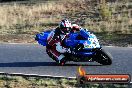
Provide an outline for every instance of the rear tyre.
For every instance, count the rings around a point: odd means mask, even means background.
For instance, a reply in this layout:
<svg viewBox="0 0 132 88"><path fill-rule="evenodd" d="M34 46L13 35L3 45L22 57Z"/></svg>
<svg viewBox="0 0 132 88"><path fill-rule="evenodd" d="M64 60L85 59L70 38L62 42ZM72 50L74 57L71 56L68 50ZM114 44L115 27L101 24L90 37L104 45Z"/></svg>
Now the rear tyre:
<svg viewBox="0 0 132 88"><path fill-rule="evenodd" d="M102 49L98 51L97 50L96 56L96 60L95 61L103 65L111 65L112 63L112 56L107 52Z"/></svg>

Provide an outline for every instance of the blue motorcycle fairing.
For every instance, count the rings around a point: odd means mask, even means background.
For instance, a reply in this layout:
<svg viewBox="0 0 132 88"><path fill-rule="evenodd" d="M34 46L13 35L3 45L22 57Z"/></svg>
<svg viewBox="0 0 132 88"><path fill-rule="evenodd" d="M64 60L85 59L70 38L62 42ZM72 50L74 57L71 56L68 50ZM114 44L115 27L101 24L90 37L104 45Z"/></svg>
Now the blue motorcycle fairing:
<svg viewBox="0 0 132 88"><path fill-rule="evenodd" d="M42 32L36 35L35 40L37 40L39 44L44 45L42 46L46 46L47 39L49 34L50 34L49 30L48 32Z"/></svg>
<svg viewBox="0 0 132 88"><path fill-rule="evenodd" d="M80 32L76 33L70 33L68 38L66 38L64 42L65 42L66 46L71 47L69 48L73 48L78 44L83 44L84 46L84 50L86 51L77 51L76 54L84 56L90 56L95 54L95 52L91 50L98 48L100 48L99 42L98 41L95 35L89 32L84 30L80 30ZM38 43L44 46L46 46L47 40L48 37L51 32L47 31L49 32L44 32L37 34L35 39L39 42ZM78 40L76 39L78 35L80 35L86 39L84 40ZM91 52L86 52L89 51Z"/></svg>
<svg viewBox="0 0 132 88"><path fill-rule="evenodd" d="M91 33L84 30L82 30L78 33L70 33L69 36L70 37L65 40L65 44L70 47L70 46L74 47L78 44L83 44L85 49L88 48L86 49L100 48L99 42L98 41L95 35ZM75 38L79 35L80 35L84 37L85 37L86 40L78 40Z"/></svg>

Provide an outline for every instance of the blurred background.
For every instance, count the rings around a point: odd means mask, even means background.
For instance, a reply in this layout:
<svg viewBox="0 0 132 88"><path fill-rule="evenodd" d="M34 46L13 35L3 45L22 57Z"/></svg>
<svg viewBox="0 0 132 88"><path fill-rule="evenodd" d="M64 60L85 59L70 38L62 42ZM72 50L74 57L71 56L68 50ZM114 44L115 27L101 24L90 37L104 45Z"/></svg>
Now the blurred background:
<svg viewBox="0 0 132 88"><path fill-rule="evenodd" d="M57 27L60 20L64 18L68 18L72 23L75 23L83 27L95 32L99 37L102 41L107 39L113 41L118 38L118 40L120 36L120 40L124 39L124 41L128 43L130 44L128 45L132 44L132 38L131 40L132 34L132 0L0 0L0 40L3 42L19 42L20 39L31 44L33 39L32 37L37 33L40 32ZM129 39L126 41L125 40Z"/></svg>

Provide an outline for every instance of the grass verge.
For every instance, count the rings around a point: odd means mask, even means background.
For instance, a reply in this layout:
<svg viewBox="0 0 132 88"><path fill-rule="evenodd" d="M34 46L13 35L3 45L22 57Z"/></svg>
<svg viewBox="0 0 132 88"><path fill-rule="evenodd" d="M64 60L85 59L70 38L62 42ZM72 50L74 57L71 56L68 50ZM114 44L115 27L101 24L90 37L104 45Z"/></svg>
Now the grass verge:
<svg viewBox="0 0 132 88"><path fill-rule="evenodd" d="M88 0L90 1L84 0L83 1L77 0L64 0L66 1L61 0L57 1L51 0L52 1L47 1L39 3L40 2L33 3L29 2L25 3L19 3L15 2L9 3L0 3L0 13L1 11L0 18L0 34L5 34L3 35L10 34L28 34L29 32L40 31L38 32L45 30L45 29L49 29L54 27L57 26L59 21L64 18L68 18L73 22L71 23L76 23L82 26L83 27L87 28L96 32L115 32L128 33L132 33L131 27L132 28L131 8L132 5L130 1L120 1L122 2L117 1L113 2L109 1L105 2L106 1L107 0L102 0L100 1L104 1L103 3L95 0Z"/></svg>
<svg viewBox="0 0 132 88"><path fill-rule="evenodd" d="M92 84L94 83L90 84L91 83L84 85L80 85L78 84L76 79L74 77L73 79L71 78L51 77L42 77L36 76L38 77L34 76L36 77L32 76L24 76L24 75L22 76L18 75L20 76L15 76L9 75L5 74L7 75L0 75L0 87L3 88L46 88L44 87L53 88L76 88L81 87L96 88L129 88L127 87L131 88L132 86L132 85L128 84L98 84L96 83Z"/></svg>
<svg viewBox="0 0 132 88"><path fill-rule="evenodd" d="M35 43L34 38L35 34L39 32L41 32L45 30L50 29L57 27L61 19L66 18L71 19L72 23L76 23L83 27L93 31L97 33L99 38L102 45L106 45L125 46L131 46L132 44L132 38L131 40L132 32L132 17L131 13L132 2L129 0L125 1L125 0L118 1L120 0L113 1L103 0L95 1L97 0L81 0L83 1L77 0L64 0L66 1L60 0L50 0L45 1L41 0L34 2L34 0L28 0L29 2L19 2L4 3L0 3L0 13L1 11L0 18L0 42L13 43ZM120 33L122 34L117 34Z"/></svg>

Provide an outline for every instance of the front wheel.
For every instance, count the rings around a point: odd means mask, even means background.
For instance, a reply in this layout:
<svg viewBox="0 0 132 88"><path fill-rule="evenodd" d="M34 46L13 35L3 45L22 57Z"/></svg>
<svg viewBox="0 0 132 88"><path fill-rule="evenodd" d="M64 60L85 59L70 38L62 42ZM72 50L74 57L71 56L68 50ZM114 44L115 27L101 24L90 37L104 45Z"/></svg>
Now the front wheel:
<svg viewBox="0 0 132 88"><path fill-rule="evenodd" d="M112 56L107 52L102 49L101 48L98 52L97 50L96 56L96 60L95 61L103 65L111 65L112 63Z"/></svg>

